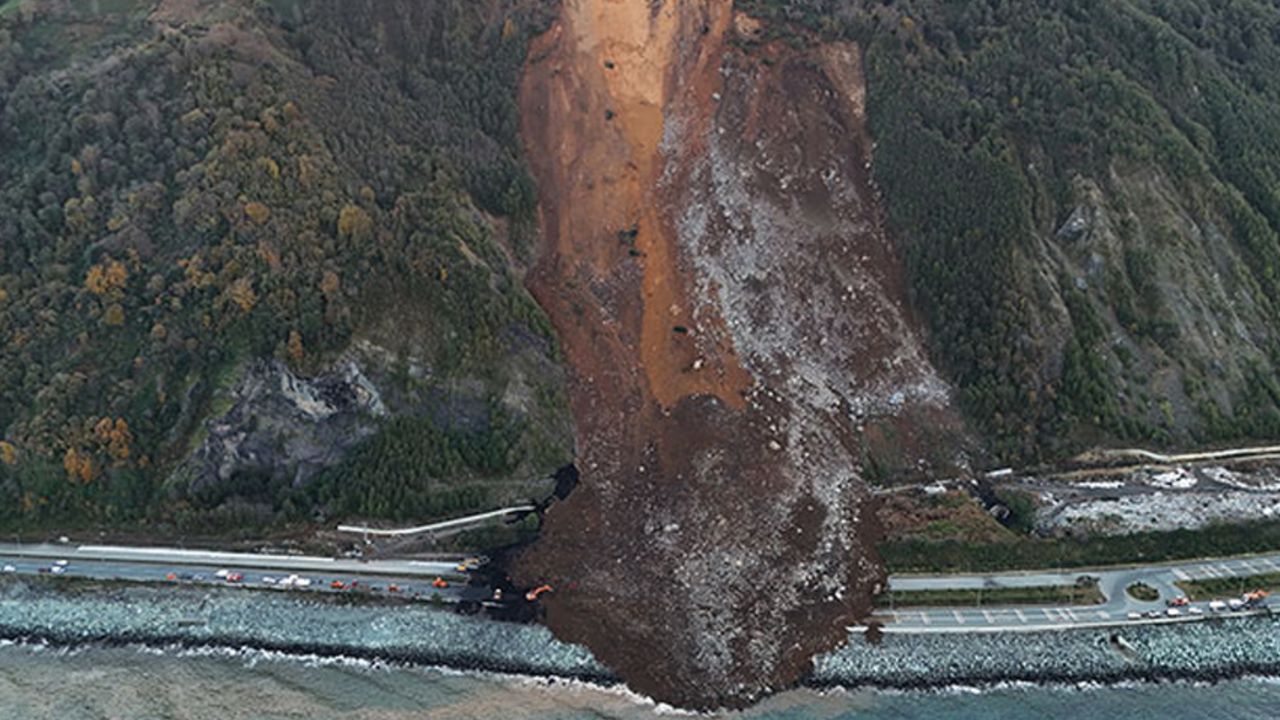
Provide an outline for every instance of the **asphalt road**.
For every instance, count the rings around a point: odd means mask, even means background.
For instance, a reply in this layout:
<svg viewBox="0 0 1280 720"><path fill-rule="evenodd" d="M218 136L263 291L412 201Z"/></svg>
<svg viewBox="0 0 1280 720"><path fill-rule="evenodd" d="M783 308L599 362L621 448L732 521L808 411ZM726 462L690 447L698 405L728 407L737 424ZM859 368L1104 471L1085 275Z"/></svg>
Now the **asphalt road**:
<svg viewBox="0 0 1280 720"><path fill-rule="evenodd" d="M338 525L338 531L369 536L398 537L441 532L464 528L511 515L534 512L537 508L533 505L521 505L415 527L388 529L357 525Z"/></svg>
<svg viewBox="0 0 1280 720"><path fill-rule="evenodd" d="M1211 611L1208 602L1197 602L1180 609L1180 616L1164 616L1166 600L1184 595L1175 585L1177 581L1235 577L1244 578L1261 574L1280 572L1280 554L1254 557L1196 561L1141 567L1090 569L1066 572L999 573L974 575L894 576L889 578L889 589L900 591L1027 587L1072 584L1082 575L1097 578L1106 602L1100 605L1081 605L1054 607L975 607L890 609L877 614L887 621L886 632L980 632L1057 629L1076 627L1094 627L1141 622L1165 623L1194 621L1225 613ZM1152 602L1142 602L1131 597L1124 590L1137 581L1158 589L1160 598ZM1242 590L1252 589L1246 580L1242 580ZM1149 613L1162 613L1160 618L1145 617ZM1143 615L1142 619L1131 619L1130 613Z"/></svg>
<svg viewBox="0 0 1280 720"><path fill-rule="evenodd" d="M59 575L92 579L227 585L287 591L350 592L353 581L362 592L450 602L491 600L493 591L486 586L469 584L469 575L456 568L463 558L436 561L394 560L367 561L304 556L247 554L197 550L84 545L0 545L0 569L19 574L51 574L54 567L63 567ZM1198 561L1143 567L1092 569L1068 572L1035 572L976 575L896 576L889 578L889 588L898 591L1023 587L1072 584L1082 575L1096 577L1107 602L1096 606L1018 607L893 608L876 613L888 632L994 632L1099 627L1140 622L1189 622L1225 613L1212 611L1207 602L1193 603L1175 617L1165 615L1165 600L1183 594L1173 584L1179 580L1252 576L1280 571L1280 554L1266 556ZM1124 589L1137 581L1158 589L1161 598L1152 602L1135 601ZM285 590L278 581L291 573L311 580L309 587ZM244 575L240 583L229 583L218 575L220 570ZM432 585L438 577L448 582L448 587L438 589ZM397 585L399 593L389 592L390 585ZM343 588L330 587L337 580ZM1132 612L1144 616L1134 620Z"/></svg>
<svg viewBox="0 0 1280 720"><path fill-rule="evenodd" d="M302 556L263 555L163 548L129 548L109 546L42 545L28 546L0 544L0 569L14 568L11 572L19 574L50 574L59 561L66 561L61 576L107 580L229 585L286 591L278 582L290 574L311 580L310 586L291 590L330 593L368 591L380 595L427 599L437 597L443 602L483 601L492 597L490 588L469 585L469 575L456 569L463 558L447 561L364 561ZM244 575L240 582L233 584L218 576L220 570ZM447 582L449 587L435 588L432 583L438 578ZM334 580L343 584L342 589L331 587ZM394 584L399 592L389 591Z"/></svg>

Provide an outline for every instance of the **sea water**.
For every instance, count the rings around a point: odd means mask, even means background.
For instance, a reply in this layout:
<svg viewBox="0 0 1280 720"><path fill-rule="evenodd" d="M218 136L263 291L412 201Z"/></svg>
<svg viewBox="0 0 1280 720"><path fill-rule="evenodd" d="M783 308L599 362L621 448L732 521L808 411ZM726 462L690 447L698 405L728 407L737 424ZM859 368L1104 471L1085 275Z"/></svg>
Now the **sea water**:
<svg viewBox="0 0 1280 720"><path fill-rule="evenodd" d="M671 718L688 716L622 690L573 681L382 664L368 661L293 655L255 650L110 647L57 648L30 644L0 643L0 718L18 720L262 720L280 718L382 720L532 718L594 719ZM1064 685L1013 684L914 691L848 690L798 690L780 694L745 712L717 715L726 717L824 720L840 718L949 719L1124 718L1128 720L1186 718L1260 719L1280 717L1280 680L1256 677L1213 683L1180 682Z"/></svg>

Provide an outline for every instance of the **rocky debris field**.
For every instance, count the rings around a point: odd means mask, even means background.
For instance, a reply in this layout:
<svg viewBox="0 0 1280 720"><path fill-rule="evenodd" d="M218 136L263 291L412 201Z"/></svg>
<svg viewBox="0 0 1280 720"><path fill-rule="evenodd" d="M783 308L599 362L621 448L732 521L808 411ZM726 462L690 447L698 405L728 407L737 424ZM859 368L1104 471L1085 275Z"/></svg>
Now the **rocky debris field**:
<svg viewBox="0 0 1280 720"><path fill-rule="evenodd" d="M1280 518L1280 472L1274 467L1229 468L1220 466L1151 468L1088 480L1061 482L1031 478L1019 481L1015 487L1033 493L1040 504L1035 517L1035 531L1045 535L1082 534L1122 535L1143 532L1201 528L1214 523L1266 520Z"/></svg>
<svg viewBox="0 0 1280 720"><path fill-rule="evenodd" d="M860 49L849 44L799 50L779 42L756 45L758 25L727 0L639 3L571 0L562 4L559 21L531 49L521 90L522 130L540 193L542 244L526 283L554 323L567 363L582 483L568 501L549 510L540 542L516 565L517 580L529 586L551 582L546 621L560 639L583 643L636 690L682 708L739 706L799 681L815 656L844 641L843 628L865 616L882 575L873 547L879 532L861 469L868 454L892 469L955 462L964 432L945 384L930 364L906 300L901 261L883 228L883 212L869 172L871 142L865 126Z"/></svg>

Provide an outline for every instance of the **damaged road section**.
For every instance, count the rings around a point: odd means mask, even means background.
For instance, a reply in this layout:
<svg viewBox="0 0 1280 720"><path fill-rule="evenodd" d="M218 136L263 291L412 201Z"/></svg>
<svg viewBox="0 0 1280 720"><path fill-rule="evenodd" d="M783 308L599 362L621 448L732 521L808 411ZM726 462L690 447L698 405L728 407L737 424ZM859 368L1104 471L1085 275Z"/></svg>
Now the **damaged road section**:
<svg viewBox="0 0 1280 720"><path fill-rule="evenodd" d="M540 190L542 247L527 283L556 326L569 367L582 482L568 499L549 510L542 538L517 563L521 585L553 584L545 603L547 624L561 639L584 644L638 692L684 707L740 706L801 679L815 655L843 643L849 626L870 614L870 597L884 579L873 549L878 533L861 469L868 457L902 468L956 462L964 435L946 387L930 364L905 300L900 260L883 230L882 212L870 177L859 48L850 45L802 50L752 43L760 28L726 1L565 0L558 23L533 45L521 89L522 131Z"/></svg>

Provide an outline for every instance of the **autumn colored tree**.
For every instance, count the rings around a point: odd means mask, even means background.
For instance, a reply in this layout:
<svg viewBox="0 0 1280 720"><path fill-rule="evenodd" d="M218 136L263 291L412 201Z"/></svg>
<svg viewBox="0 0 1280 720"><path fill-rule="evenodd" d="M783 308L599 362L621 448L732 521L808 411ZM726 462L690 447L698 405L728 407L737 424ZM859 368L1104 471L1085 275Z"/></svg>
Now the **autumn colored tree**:
<svg viewBox="0 0 1280 720"><path fill-rule="evenodd" d="M289 332L287 343L287 351L291 360L295 363L301 362L305 356L305 352L301 334L295 329Z"/></svg>
<svg viewBox="0 0 1280 720"><path fill-rule="evenodd" d="M104 263L95 264L87 271L85 281L85 288L95 295L118 295L126 287L128 279L128 271L123 262L113 259L109 259Z"/></svg>
<svg viewBox="0 0 1280 720"><path fill-rule="evenodd" d="M258 299L257 293L253 290L253 283L251 279L247 277L242 277L234 281L228 289L227 294L231 301L239 307L241 311L247 313L251 311L257 303Z"/></svg>
<svg viewBox="0 0 1280 720"><path fill-rule="evenodd" d="M343 239L365 240L372 234L373 226L373 220L365 210L353 204L348 204L343 207L339 214L338 227L339 236Z"/></svg>

